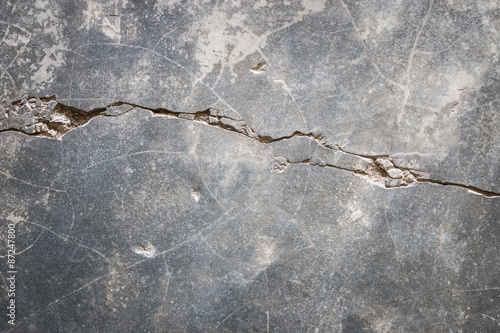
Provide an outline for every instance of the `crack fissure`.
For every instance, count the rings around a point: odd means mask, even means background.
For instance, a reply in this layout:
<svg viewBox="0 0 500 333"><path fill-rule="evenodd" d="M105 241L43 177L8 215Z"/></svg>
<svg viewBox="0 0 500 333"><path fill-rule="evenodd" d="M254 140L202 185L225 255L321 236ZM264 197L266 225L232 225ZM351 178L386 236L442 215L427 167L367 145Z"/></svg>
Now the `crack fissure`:
<svg viewBox="0 0 500 333"><path fill-rule="evenodd" d="M405 168L394 164L389 155L370 155L353 153L345 150L338 144L325 142L323 135L319 133L296 131L289 135L274 138L270 136L260 134L256 131L243 120L226 116L223 109L209 108L205 110L192 112L182 112L169 110L165 108L153 108L120 101L88 111L83 110L57 102L55 96L41 98L33 97L25 97L7 106L0 107L0 132L9 131L16 131L29 135L47 137L60 140L65 134L75 128L83 126L93 119L100 116L115 117L125 114L135 109L141 109L149 111L154 115L166 116L170 118L177 118L197 122L242 134L263 144L271 144L299 137L304 137L314 141L321 147L326 149L321 156L312 156L301 161L291 162L287 157L275 156L275 160L268 169L272 172L283 172L289 164L305 164L313 166L327 167L350 172L387 188L404 187L419 182L424 182L446 186L460 187L469 191L489 198L500 197L500 193L481 189L477 187L458 183L432 179L428 173Z"/></svg>
<svg viewBox="0 0 500 333"><path fill-rule="evenodd" d="M419 181L442 185L445 186L451 186L458 187L466 189L471 192L487 197L492 198L500 197L500 193L498 193L481 189L474 186L466 185L458 183L437 180L422 178L424 179L419 179Z"/></svg>

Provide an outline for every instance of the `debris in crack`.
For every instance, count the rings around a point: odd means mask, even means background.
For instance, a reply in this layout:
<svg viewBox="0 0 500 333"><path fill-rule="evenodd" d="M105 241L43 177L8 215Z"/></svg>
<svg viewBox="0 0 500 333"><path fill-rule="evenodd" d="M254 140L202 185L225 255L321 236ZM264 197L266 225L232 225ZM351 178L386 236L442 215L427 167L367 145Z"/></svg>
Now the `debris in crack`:
<svg viewBox="0 0 500 333"><path fill-rule="evenodd" d="M385 171L387 171L395 167L394 166L394 165L390 160L382 158L379 158L375 160L376 165Z"/></svg>
<svg viewBox="0 0 500 333"><path fill-rule="evenodd" d="M375 176L374 177L385 179L385 186L391 188L393 187L406 186L417 181L417 179L413 173L409 170L404 170L396 167L393 162L386 158L376 158L375 162L370 171L374 174L376 173L380 175L379 177Z"/></svg>
<svg viewBox="0 0 500 333"><path fill-rule="evenodd" d="M3 106L1 113L8 111L5 118L0 121L0 131L12 130L22 132L26 134L43 136L55 138L60 138L66 133L72 129L83 125L96 116L104 113L106 109L99 109L88 112L64 105L57 102L54 96L45 98L31 97L24 97L8 106Z"/></svg>
<svg viewBox="0 0 500 333"><path fill-rule="evenodd" d="M65 105L56 101L55 96L41 98L35 97L24 97L20 100L14 102L10 105L0 107L0 132L9 130L22 132L29 135L35 135L59 139L70 130L84 125L94 118L100 116L106 116L110 117L119 116L137 108L145 109L155 114L201 122L244 134L250 137L257 137L254 131L243 121L225 116L224 110L211 108L206 110L193 112L177 112L161 108L154 109L122 102L117 102L102 108L86 111Z"/></svg>
<svg viewBox="0 0 500 333"><path fill-rule="evenodd" d="M68 131L86 124L92 119L99 116L113 117L122 115L137 108L148 110L153 114L199 122L225 130L239 133L259 142L270 145L275 149L279 148L277 144L281 144L293 139L307 143L307 156L295 156L290 160L289 155L290 149L283 149L269 166L270 173L283 173L290 164L305 164L323 167L328 167L351 172L386 188L404 187L417 182L425 182L458 187L466 189L470 192L488 197L500 197L500 193L483 190L473 186L431 179L429 174L421 171L405 169L394 164L388 156L371 156L352 153L344 150L337 144L325 142L321 133L305 133L296 131L290 135L276 138L261 135L254 130L242 119L234 119L225 115L224 110L212 108L206 110L193 112L178 112L160 108L155 109L123 102L117 102L104 107L88 111L78 109L57 102L55 96L41 98L35 97L25 97L9 105L0 107L0 132L7 131L18 131L26 134L61 139ZM294 146L285 143L281 148Z"/></svg>
<svg viewBox="0 0 500 333"><path fill-rule="evenodd" d="M57 112L56 109L57 102L50 99L30 98L24 97L24 98L8 106L3 106L0 111L0 130L16 130L21 131L27 134L46 133L49 135L55 135L55 129L49 128L48 124L51 123L55 126L62 127L66 126L68 124L69 120L65 114Z"/></svg>

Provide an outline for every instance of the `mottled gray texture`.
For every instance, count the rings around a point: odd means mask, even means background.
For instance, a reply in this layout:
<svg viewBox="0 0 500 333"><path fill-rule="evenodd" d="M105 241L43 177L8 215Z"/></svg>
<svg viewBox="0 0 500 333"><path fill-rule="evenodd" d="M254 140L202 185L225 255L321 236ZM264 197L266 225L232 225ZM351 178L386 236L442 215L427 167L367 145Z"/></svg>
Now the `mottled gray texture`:
<svg viewBox="0 0 500 333"><path fill-rule="evenodd" d="M100 2L39 0L4 3L0 15L0 189L0 254L5 262L7 223L17 225L17 326L10 326L2 311L1 332L500 332L500 136L499 99L500 9L496 1L370 1L326 0L229 2L160 0L141 2L122 0ZM6 266L1 262L1 308L7 301Z"/></svg>

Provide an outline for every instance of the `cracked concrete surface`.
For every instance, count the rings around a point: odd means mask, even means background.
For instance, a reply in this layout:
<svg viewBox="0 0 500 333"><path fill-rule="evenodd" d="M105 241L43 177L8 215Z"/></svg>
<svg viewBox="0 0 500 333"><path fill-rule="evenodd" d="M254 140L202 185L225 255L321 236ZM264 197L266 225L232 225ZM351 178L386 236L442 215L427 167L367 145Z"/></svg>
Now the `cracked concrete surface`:
<svg viewBox="0 0 500 333"><path fill-rule="evenodd" d="M500 321L500 224L499 14L496 1L390 1L311 0L235 2L156 0L139 3L131 1L36 1L4 2L0 17L0 258L6 260L9 223L16 226L16 326L0 320L1 332L446 332L497 332ZM3 309L9 301L6 265L0 264L0 299Z"/></svg>
<svg viewBox="0 0 500 333"><path fill-rule="evenodd" d="M85 124L96 117L102 116L113 117L125 114L137 108L147 110L156 115L162 115L173 118L178 118L198 122L217 127L221 129L240 133L261 143L272 145L274 155L278 155L269 167L271 172L284 172L288 164L299 163L317 166L335 168L352 172L372 182L381 184L388 188L407 186L419 181L461 187L466 189L473 193L482 195L486 197L499 197L499 193L483 190L473 186L432 179L429 173L421 171L402 168L395 164L391 156L372 156L360 155L344 151L339 144L324 142L323 134L304 133L297 131L290 135L277 138L260 135L241 119L235 119L225 116L224 110L210 108L204 111L188 112L179 112L163 109L150 109L121 102L117 102L102 108L92 110L88 112L61 104L54 98L44 98L26 97L5 107L1 110L0 131L15 130L20 131L26 134L43 136L60 139L69 131ZM289 157L292 150L302 149L303 143L296 142L301 139L306 140L309 147L299 152L304 155L302 160L295 160ZM285 144L277 143L284 140L288 140ZM311 150L311 142L314 146Z"/></svg>

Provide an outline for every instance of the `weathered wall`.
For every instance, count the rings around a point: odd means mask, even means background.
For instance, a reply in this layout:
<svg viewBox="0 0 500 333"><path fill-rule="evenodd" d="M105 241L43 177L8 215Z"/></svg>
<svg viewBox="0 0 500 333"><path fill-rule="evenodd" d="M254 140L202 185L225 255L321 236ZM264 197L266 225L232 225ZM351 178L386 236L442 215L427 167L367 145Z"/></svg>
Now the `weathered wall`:
<svg viewBox="0 0 500 333"><path fill-rule="evenodd" d="M0 169L1 309L9 303L8 230L15 230L16 310L15 326L8 323L7 309L0 319L2 332L494 332L500 330L500 138L499 97L500 9L496 1L350 1L346 0L258 1L38 1L3 2L0 14Z"/></svg>

